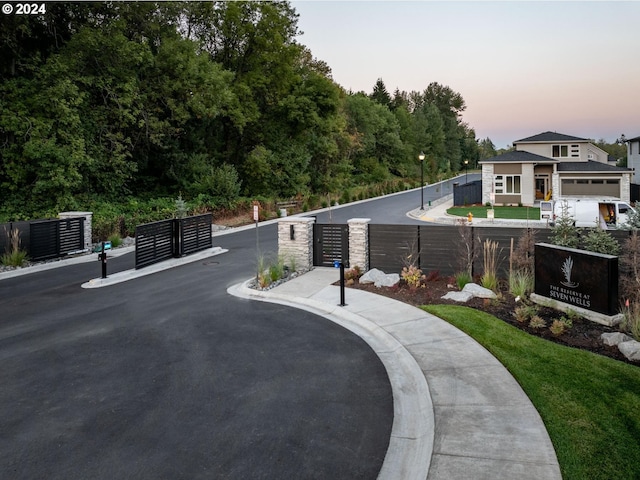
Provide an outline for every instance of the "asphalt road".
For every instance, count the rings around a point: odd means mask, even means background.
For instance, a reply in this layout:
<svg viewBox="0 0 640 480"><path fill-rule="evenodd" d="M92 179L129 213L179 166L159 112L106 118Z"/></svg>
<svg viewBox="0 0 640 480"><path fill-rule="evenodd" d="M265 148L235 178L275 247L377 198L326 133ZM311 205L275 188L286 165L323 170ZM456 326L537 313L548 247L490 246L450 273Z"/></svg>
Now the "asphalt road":
<svg viewBox="0 0 640 480"><path fill-rule="evenodd" d="M321 317L292 308L235 298L226 293L227 288L252 276L256 266L256 231L252 229L214 238L214 245L229 249L229 253L104 288L82 289L79 285L100 275L100 263L96 261L0 280L0 479L256 479L295 478L376 479L388 446L393 416L392 392L382 362L360 338ZM356 217L369 217L382 224L415 222L404 215L421 201L419 190L318 214L318 221L343 221ZM276 225L259 227L259 249L265 256L276 252ZM109 274L133 268L133 253L108 260ZM425 202L451 192L442 185L425 188Z"/></svg>

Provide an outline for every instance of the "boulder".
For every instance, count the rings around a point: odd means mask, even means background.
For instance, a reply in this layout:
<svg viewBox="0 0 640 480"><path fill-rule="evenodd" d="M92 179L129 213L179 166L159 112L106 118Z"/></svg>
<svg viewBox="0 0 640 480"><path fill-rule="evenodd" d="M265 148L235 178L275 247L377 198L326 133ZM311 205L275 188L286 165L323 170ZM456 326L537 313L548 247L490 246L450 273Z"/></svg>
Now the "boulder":
<svg viewBox="0 0 640 480"><path fill-rule="evenodd" d="M474 283L467 283L463 288L462 292L467 292L473 295L473 297L493 299L497 298L496 294L491 290L483 287Z"/></svg>
<svg viewBox="0 0 640 480"><path fill-rule="evenodd" d="M620 351L628 360L633 361L640 361L640 342L633 340L623 342L618 345Z"/></svg>
<svg viewBox="0 0 640 480"><path fill-rule="evenodd" d="M611 333L604 333L601 335L601 339L605 345L610 346L616 346L624 342L627 342L633 340L631 337L621 332L615 332Z"/></svg>
<svg viewBox="0 0 640 480"><path fill-rule="evenodd" d="M466 303L473 298L473 294L469 292L461 291L453 291L448 293L442 297L444 299L453 300L453 301Z"/></svg>
<svg viewBox="0 0 640 480"><path fill-rule="evenodd" d="M359 278L359 282L363 284L368 284L373 283L377 287L391 287L399 283L400 279L399 274L396 273L392 274L386 274L382 271L377 269L371 269Z"/></svg>

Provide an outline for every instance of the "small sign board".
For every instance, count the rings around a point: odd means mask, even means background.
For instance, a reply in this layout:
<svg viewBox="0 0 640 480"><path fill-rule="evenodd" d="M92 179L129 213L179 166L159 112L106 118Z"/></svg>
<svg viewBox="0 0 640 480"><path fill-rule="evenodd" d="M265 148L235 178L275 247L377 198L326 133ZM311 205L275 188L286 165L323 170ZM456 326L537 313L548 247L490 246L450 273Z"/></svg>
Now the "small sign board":
<svg viewBox="0 0 640 480"><path fill-rule="evenodd" d="M253 220L257 222L259 221L259 205L255 204L253 207Z"/></svg>

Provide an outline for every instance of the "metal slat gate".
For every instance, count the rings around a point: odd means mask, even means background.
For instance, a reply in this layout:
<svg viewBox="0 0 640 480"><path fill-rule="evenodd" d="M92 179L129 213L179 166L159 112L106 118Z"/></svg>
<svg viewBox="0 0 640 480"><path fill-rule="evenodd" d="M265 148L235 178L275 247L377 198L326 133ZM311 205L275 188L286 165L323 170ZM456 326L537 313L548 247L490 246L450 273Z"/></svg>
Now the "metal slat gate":
<svg viewBox="0 0 640 480"><path fill-rule="evenodd" d="M139 269L171 258L188 255L213 246L211 229L212 217L211 213L196 216L160 221L137 226L135 233L136 240L135 261L135 268Z"/></svg>
<svg viewBox="0 0 640 480"><path fill-rule="evenodd" d="M135 233L136 244L135 251L135 268L137 269L157 263L164 260L171 259L174 255L174 220L165 220L136 226Z"/></svg>
<svg viewBox="0 0 640 480"><path fill-rule="evenodd" d="M41 260L59 257L72 252L84 249L84 217L47 220L31 222L29 232L29 256L34 260Z"/></svg>
<svg viewBox="0 0 640 480"><path fill-rule="evenodd" d="M213 246L212 237L212 214L204 214L202 215L188 217L180 220L180 251L181 255L188 255Z"/></svg>
<svg viewBox="0 0 640 480"><path fill-rule="evenodd" d="M336 260L341 261L347 266L349 263L349 252L348 225L320 224L314 224L313 228L314 240L313 262L314 266L324 266L333 267Z"/></svg>

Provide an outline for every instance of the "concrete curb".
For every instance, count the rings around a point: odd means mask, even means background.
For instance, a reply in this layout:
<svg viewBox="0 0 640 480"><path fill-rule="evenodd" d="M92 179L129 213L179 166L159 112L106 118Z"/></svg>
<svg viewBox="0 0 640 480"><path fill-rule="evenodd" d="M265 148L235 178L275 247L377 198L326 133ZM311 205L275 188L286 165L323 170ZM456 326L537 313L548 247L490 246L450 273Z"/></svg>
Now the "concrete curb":
<svg viewBox="0 0 640 480"><path fill-rule="evenodd" d="M104 287L148 275L186 264L191 263L224 253L229 251L220 247L213 247L213 249L208 249L183 257L163 261L138 270L128 270L109 275L105 279L101 278L95 278L81 285L82 288L97 288Z"/></svg>
<svg viewBox="0 0 640 480"><path fill-rule="evenodd" d="M381 360L387 371L393 391L394 409L394 418L389 446L378 479L384 480L407 479L424 480L428 475L433 450L435 425L434 410L428 385L421 369L414 358L400 342L382 328L359 315L345 310L337 305L333 306L313 299L279 294L267 291L259 291L248 287L248 281L231 287L227 290L229 294L243 298L281 304L298 308L320 315L351 331L368 343Z"/></svg>

